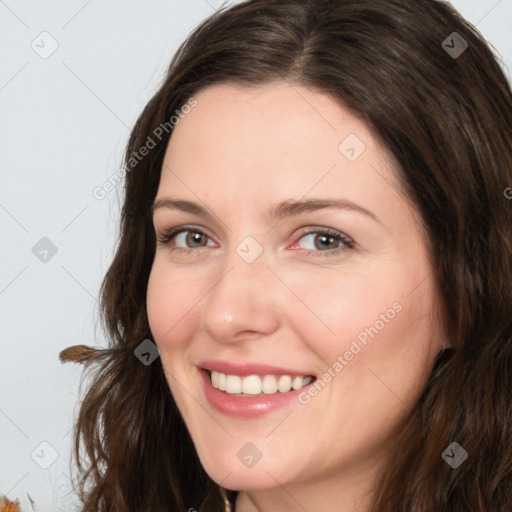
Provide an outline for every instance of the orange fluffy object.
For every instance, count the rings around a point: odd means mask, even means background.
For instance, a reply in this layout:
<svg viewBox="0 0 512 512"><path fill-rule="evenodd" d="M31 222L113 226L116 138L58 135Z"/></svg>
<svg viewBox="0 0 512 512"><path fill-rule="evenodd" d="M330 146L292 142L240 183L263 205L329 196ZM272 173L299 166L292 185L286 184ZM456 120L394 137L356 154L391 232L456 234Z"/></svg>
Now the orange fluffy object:
<svg viewBox="0 0 512 512"><path fill-rule="evenodd" d="M0 499L0 512L20 512L19 500L13 501L8 500L6 497L4 497Z"/></svg>

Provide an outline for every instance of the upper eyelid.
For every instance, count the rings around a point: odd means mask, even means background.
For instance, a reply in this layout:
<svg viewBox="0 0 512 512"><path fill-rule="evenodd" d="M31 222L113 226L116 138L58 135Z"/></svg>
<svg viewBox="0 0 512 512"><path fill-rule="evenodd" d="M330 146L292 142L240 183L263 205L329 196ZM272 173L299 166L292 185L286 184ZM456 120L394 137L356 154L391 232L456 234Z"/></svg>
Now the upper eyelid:
<svg viewBox="0 0 512 512"><path fill-rule="evenodd" d="M185 232L189 231L202 233L212 239L215 239L209 234L209 230L200 226L194 225L180 225L172 227L163 230L162 233L164 236L172 232L175 235Z"/></svg>

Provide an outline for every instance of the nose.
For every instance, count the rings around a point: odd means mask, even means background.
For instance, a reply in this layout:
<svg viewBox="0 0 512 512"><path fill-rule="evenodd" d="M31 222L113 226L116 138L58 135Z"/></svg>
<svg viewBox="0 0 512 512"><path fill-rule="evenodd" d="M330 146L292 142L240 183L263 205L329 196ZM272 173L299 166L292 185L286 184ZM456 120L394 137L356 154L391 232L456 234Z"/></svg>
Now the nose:
<svg viewBox="0 0 512 512"><path fill-rule="evenodd" d="M202 306L200 328L205 331L214 339L220 342L239 342L244 338L271 334L278 328L280 320L283 287L269 269L263 254L255 262L247 263L236 254L225 263L224 270L219 276L210 291L206 296Z"/></svg>

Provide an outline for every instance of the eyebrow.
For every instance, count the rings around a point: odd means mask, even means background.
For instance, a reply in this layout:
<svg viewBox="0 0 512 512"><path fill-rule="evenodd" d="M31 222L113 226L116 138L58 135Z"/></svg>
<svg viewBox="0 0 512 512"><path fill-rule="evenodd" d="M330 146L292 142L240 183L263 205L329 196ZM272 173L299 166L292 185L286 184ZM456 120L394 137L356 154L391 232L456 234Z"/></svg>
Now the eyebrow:
<svg viewBox="0 0 512 512"><path fill-rule="evenodd" d="M354 211L361 213L375 221L382 224L378 217L371 211L357 204L345 199L323 198L312 198L305 200L286 200L271 206L266 213L270 219L281 219L287 217L329 208ZM186 200L180 200L168 197L155 201L151 208L151 214L161 209L172 209L198 215L207 218L213 218L209 211L196 203Z"/></svg>

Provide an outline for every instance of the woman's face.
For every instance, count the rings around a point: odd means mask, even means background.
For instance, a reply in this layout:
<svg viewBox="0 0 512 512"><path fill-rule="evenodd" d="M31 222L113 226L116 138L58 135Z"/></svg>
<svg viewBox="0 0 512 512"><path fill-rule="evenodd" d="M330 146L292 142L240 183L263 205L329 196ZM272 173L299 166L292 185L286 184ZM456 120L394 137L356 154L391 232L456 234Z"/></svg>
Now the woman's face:
<svg viewBox="0 0 512 512"><path fill-rule="evenodd" d="M438 313L439 299L417 215L399 189L391 158L378 145L368 126L328 95L300 86L277 81L257 88L225 84L208 87L195 96L198 104L178 122L167 148L154 210L154 225L158 240L173 228L181 230L165 244L158 243L147 291L147 309L151 328L171 390L208 474L225 488L247 490L253 496L291 497L306 507L310 500L338 499L344 487L354 490L372 477L393 434L424 388L435 358L446 342Z"/></svg>

